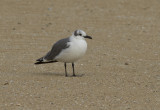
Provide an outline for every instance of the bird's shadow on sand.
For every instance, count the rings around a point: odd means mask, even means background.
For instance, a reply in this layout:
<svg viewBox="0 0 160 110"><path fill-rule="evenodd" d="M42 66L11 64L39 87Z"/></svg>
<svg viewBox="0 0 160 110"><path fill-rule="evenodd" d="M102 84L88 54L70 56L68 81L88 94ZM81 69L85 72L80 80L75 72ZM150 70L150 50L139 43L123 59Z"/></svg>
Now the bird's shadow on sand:
<svg viewBox="0 0 160 110"><path fill-rule="evenodd" d="M57 73L53 72L55 73L51 72L37 72L39 73L34 73L32 74L39 75L52 76L64 76L65 78L65 74L63 73ZM86 74L77 74L76 76L72 76L74 75L68 73L68 76L66 77L82 77Z"/></svg>

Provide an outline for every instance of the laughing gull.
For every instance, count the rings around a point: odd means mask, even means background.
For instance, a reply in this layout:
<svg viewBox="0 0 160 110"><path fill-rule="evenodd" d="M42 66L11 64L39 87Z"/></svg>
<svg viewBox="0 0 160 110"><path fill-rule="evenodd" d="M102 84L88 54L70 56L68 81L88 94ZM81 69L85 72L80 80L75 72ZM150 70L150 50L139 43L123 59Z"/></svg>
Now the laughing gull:
<svg viewBox="0 0 160 110"><path fill-rule="evenodd" d="M81 58L85 53L87 49L87 44L84 38L88 38L91 39L93 38L87 35L86 34L83 30L76 30L70 37L62 39L58 41L53 45L51 50L44 56L36 60L37 62L34 64L43 64L57 62L64 62L65 72L65 76L67 76L66 62L67 63L72 63L73 75L74 77L75 75L74 66L74 62Z"/></svg>

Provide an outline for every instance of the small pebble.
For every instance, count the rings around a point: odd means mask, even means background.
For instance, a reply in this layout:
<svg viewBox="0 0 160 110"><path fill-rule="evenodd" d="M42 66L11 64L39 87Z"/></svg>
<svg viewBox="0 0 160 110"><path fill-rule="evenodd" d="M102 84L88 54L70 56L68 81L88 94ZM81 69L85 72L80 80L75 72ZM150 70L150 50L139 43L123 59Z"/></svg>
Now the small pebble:
<svg viewBox="0 0 160 110"><path fill-rule="evenodd" d="M13 103L10 103L10 105L13 105Z"/></svg>
<svg viewBox="0 0 160 110"><path fill-rule="evenodd" d="M51 9L53 8L48 8L49 11L53 10Z"/></svg>
<svg viewBox="0 0 160 110"><path fill-rule="evenodd" d="M129 65L126 61L125 65Z"/></svg>
<svg viewBox="0 0 160 110"><path fill-rule="evenodd" d="M16 104L16 106L21 106L21 104Z"/></svg>
<svg viewBox="0 0 160 110"><path fill-rule="evenodd" d="M52 25L52 23L47 23L50 25Z"/></svg>
<svg viewBox="0 0 160 110"><path fill-rule="evenodd" d="M5 82L4 85L9 85L9 83L7 82Z"/></svg>
<svg viewBox="0 0 160 110"><path fill-rule="evenodd" d="M46 27L50 26L51 24L52 26L52 23L48 23L47 25L46 23Z"/></svg>

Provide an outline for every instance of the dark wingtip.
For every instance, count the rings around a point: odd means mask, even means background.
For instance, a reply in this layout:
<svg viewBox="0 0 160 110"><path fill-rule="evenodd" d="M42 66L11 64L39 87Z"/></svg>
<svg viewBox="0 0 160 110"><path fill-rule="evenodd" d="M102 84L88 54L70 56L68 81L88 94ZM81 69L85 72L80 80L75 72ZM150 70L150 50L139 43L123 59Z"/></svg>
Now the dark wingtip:
<svg viewBox="0 0 160 110"><path fill-rule="evenodd" d="M40 58L35 61L38 61L33 64L42 64L43 62L43 57Z"/></svg>
<svg viewBox="0 0 160 110"><path fill-rule="evenodd" d="M52 63L59 62L57 61L53 61L43 62L39 61L39 62L34 63L35 65L39 64L43 64Z"/></svg>
<svg viewBox="0 0 160 110"><path fill-rule="evenodd" d="M35 65L44 63L42 62L38 62L34 63Z"/></svg>
<svg viewBox="0 0 160 110"><path fill-rule="evenodd" d="M42 62L43 61L43 57L40 58L35 61Z"/></svg>

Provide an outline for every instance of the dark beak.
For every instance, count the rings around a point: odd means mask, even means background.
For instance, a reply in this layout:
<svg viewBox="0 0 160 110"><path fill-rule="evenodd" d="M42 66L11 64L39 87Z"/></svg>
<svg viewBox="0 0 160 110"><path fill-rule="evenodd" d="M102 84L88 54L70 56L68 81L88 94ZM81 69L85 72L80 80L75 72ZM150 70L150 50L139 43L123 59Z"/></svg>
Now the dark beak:
<svg viewBox="0 0 160 110"><path fill-rule="evenodd" d="M84 38L92 39L92 37L90 36L84 36Z"/></svg>

